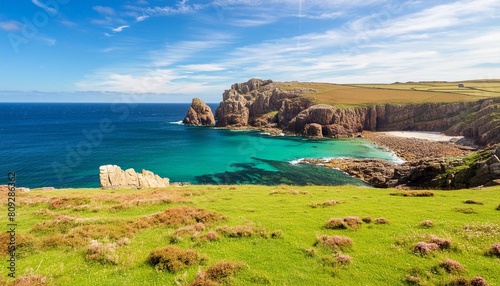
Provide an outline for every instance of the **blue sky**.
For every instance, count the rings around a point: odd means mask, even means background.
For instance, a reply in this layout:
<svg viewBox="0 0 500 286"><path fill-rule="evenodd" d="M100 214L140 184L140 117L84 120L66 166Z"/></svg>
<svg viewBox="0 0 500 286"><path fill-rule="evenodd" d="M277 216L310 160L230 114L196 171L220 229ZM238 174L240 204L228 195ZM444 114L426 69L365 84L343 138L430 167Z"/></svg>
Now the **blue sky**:
<svg viewBox="0 0 500 286"><path fill-rule="evenodd" d="M467 79L500 78L500 0L435 1L401 0L186 0L179 1L153 0L96 1L84 0L0 0L0 101L112 102L117 101L166 102L189 102L194 95L210 102L220 102L222 91L235 82L242 82L254 77L279 81L310 81L340 83L382 83L435 80L457 81Z"/></svg>

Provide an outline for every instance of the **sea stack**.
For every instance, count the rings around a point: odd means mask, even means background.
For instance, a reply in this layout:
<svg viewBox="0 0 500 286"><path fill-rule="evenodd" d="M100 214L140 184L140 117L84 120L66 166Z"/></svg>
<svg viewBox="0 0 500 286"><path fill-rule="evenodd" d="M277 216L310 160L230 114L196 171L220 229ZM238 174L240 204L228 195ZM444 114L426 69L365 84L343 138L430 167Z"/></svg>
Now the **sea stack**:
<svg viewBox="0 0 500 286"><path fill-rule="evenodd" d="M215 119L211 109L205 102L198 98L194 98L185 118L184 117L183 123L189 125L198 126L215 125Z"/></svg>

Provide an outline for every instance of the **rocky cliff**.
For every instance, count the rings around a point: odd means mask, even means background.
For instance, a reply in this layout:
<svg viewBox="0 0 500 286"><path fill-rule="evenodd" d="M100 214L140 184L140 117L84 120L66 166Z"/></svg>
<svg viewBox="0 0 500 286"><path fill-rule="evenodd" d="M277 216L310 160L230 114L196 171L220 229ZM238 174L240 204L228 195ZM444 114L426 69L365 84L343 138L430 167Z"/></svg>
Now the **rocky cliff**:
<svg viewBox="0 0 500 286"><path fill-rule="evenodd" d="M313 137L352 137L364 130L377 131L403 130L424 131L436 131L443 132L448 135L462 135L473 140L479 145L486 145L500 142L500 98L468 102L446 103L427 103L404 105L386 104L363 107L343 108L322 104L316 104L305 94L314 94L317 90L304 88L294 88L289 85L268 80L252 79L247 82L233 84L230 89L223 92L223 99L216 111L217 127L241 127L250 126L266 128L272 127L281 129L290 133Z"/></svg>
<svg viewBox="0 0 500 286"><path fill-rule="evenodd" d="M105 165L99 167L100 184L101 188L147 188L164 187L169 186L169 178L162 178L150 171L144 170L143 169L141 173L137 173L131 168L124 171L118 166L114 165Z"/></svg>
<svg viewBox="0 0 500 286"><path fill-rule="evenodd" d="M202 125L215 125L215 119L211 109L207 104L200 99L194 98L185 118L184 117L183 123L189 125L193 125L197 126Z"/></svg>

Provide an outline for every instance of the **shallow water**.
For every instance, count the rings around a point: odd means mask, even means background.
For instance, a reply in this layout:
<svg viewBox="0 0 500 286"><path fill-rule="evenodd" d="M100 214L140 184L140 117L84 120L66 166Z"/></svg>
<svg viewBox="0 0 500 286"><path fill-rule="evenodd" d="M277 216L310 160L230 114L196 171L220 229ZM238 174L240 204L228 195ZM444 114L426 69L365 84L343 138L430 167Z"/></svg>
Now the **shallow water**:
<svg viewBox="0 0 500 286"><path fill-rule="evenodd" d="M205 127L191 127L180 124L190 104L98 104L0 103L0 158L2 162L0 169L0 184L7 184L7 173L16 171L18 185L32 188L45 186L64 187L99 187L99 166L109 164L120 165L122 169L133 168L138 171L144 168L176 182L235 184L294 184L301 185L312 184L331 185L364 183L336 170L329 170L324 167L290 163L301 158L319 158L342 157L396 159L393 155L362 139L336 140L327 139L315 140L292 136L272 136L255 131L234 131Z"/></svg>

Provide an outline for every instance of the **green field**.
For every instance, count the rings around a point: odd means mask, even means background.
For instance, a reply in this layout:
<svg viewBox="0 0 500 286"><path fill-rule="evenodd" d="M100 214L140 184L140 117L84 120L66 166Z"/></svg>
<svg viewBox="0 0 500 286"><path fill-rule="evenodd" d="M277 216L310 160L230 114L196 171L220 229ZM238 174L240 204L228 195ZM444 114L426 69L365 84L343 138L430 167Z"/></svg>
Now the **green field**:
<svg viewBox="0 0 500 286"><path fill-rule="evenodd" d="M220 283L232 285L444 285L461 277L470 281L474 276L481 276L491 285L500 285L500 257L488 253L489 248L500 239L500 187L477 190L432 191L432 196L415 197L402 195L431 195L425 192L404 193L396 190L345 186L341 187L249 186L188 186L146 190L69 189L50 191L33 190L28 193L18 193L16 214L18 251L16 272L19 285L38 285L34 282L42 280L49 285L188 285L205 274L205 285ZM199 254L198 260L184 253L184 262L172 268L159 263L155 268L149 258L152 251L170 246L178 246L168 254L191 249ZM440 248L425 255L414 253L416 243L438 241ZM12 284L12 279L7 277L5 248L2 253L2 280ZM346 225L341 219L353 216L372 221ZM447 259L458 261L464 269L449 267L442 263ZM329 223L339 229L324 228L330 218L340 218ZM0 237L4 246L9 239L5 232ZM6 218L7 208L4 202L0 210ZM432 226L421 226L426 219L432 221ZM347 218L344 222L352 222L355 218ZM7 201L5 191L1 200ZM233 263L220 264L221 260Z"/></svg>
<svg viewBox="0 0 500 286"><path fill-rule="evenodd" d="M311 98L317 103L322 103L343 106L363 106L373 104L386 104L384 103L399 104L430 103L443 102L450 102L473 101L487 98L500 96L500 80L478 80L474 81L454 82L417 82L385 84L341 84L289 82L283 83L284 89L303 88L310 88L318 91L314 93L310 93L306 95ZM461 83L465 87L458 87Z"/></svg>

